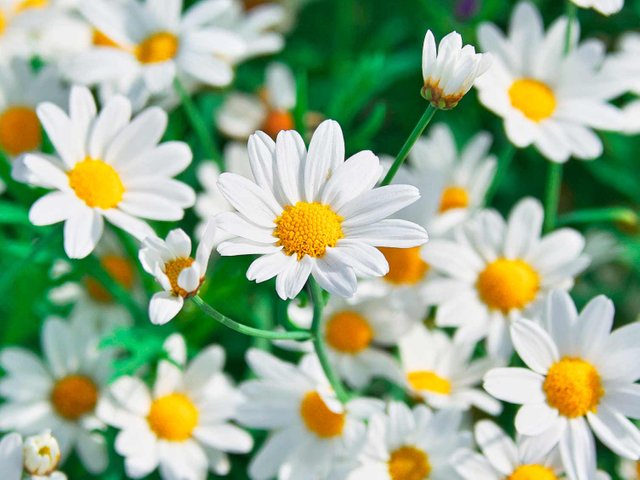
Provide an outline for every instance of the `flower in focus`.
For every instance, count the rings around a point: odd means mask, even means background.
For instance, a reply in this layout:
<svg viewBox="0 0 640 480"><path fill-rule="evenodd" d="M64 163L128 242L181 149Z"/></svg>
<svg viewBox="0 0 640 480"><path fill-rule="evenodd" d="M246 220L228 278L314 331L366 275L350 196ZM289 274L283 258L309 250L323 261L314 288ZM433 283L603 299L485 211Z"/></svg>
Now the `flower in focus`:
<svg viewBox="0 0 640 480"><path fill-rule="evenodd" d="M192 154L188 146L181 142L169 142L158 145L167 125L167 113L158 108L149 108L130 121L131 105L124 97L113 97L97 115L94 100L89 90L83 87L74 87L70 93L70 115L52 103L38 105L37 114L57 152L57 157L41 154L26 154L14 163L14 175L33 185L57 190L45 195L33 204L29 213L30 221L35 225L49 225L64 221L64 247L69 258L84 258L92 252L102 235L104 218L139 239L152 235L153 231L141 218L156 220L178 220L183 217L184 209L195 203L195 193L188 185L170 178L185 169L191 161Z"/></svg>
<svg viewBox="0 0 640 480"><path fill-rule="evenodd" d="M506 222L498 213L492 210L484 210L458 230L455 240L433 240L424 253L424 259L442 276L431 280L425 294L437 305L436 324L441 327L459 327L455 336L456 340L474 342L486 336L489 354L507 359L512 352L509 330L509 323L538 308L552 288L569 289L573 286L575 276L587 267L589 260L583 253L584 237L575 230L564 228L542 237L543 208L537 200L528 197L515 206Z"/></svg>
<svg viewBox="0 0 640 480"><path fill-rule="evenodd" d="M139 378L123 375L112 384L98 406L98 414L108 424L120 430L115 443L116 452L125 457L125 467L127 475L132 478L143 478L159 467L162 477L167 479L198 480L205 478L209 470L218 475L227 475L231 467L227 453L247 453L253 446L252 436L230 422L243 398L223 371L225 353L221 346L213 345L202 350L190 363L186 364L186 344L180 334L174 334L166 340L165 345L170 360L160 360L153 389L149 389Z"/></svg>
<svg viewBox="0 0 640 480"><path fill-rule="evenodd" d="M511 334L517 353L528 368L502 368L489 371L485 377L485 389L498 399L521 405L515 420L516 430L527 438L523 441L531 448L547 453L558 444L565 471L570 479L589 480L594 478L596 467L596 453L592 430L601 442L617 454L636 461L640 458L640 430L625 417L639 418L640 391L636 382L640 377L639 325L628 325L611 332L614 314L613 302L603 296L596 297L578 314L571 298L566 292L555 290L549 296L544 317L540 323L519 319L511 325Z"/></svg>
<svg viewBox="0 0 640 480"><path fill-rule="evenodd" d="M182 308L186 298L196 295L204 280L216 233L216 222L212 219L207 224L194 258L191 254L192 247L191 240L182 229L171 230L164 241L156 237L149 237L144 240L139 255L140 262L145 270L156 278L165 291L154 294L149 305L149 315L152 323L160 325L165 324L176 316Z"/></svg>
<svg viewBox="0 0 640 480"><path fill-rule="evenodd" d="M571 0L573 3L582 8L592 8L605 15L610 15L619 12L623 8L624 4L624 0Z"/></svg>
<svg viewBox="0 0 640 480"><path fill-rule="evenodd" d="M422 66L424 85L421 91L422 96L431 103L433 107L441 109L450 109L455 107L473 85L477 78L484 74L492 62L488 55L476 53L474 47L470 45L463 46L462 38L456 31L445 36L437 48L433 34L429 29L425 37L423 49Z"/></svg>
<svg viewBox="0 0 640 480"><path fill-rule="evenodd" d="M223 213L218 216L219 228L237 236L220 244L218 250L221 255L260 254L247 271L247 278L261 282L276 277L276 290L281 298L295 298L311 275L325 290L343 297L350 297L355 293L357 284L356 276L381 276L388 272L388 263L376 247L415 247L428 241L424 228L407 221L385 218L417 200L420 195L414 186L392 185L374 189L381 172L378 158L369 151L361 152L344 161L344 140L339 125L333 121L325 121L314 134L308 152L300 135L293 131L282 131L275 142L261 131L249 139L250 162L255 182L236 174L223 173L219 181L219 189L238 212Z"/></svg>
<svg viewBox="0 0 640 480"><path fill-rule="evenodd" d="M24 478L31 480L66 480L67 476L56 470L60 459L60 451L57 440L47 431L27 438L23 441L19 434L13 433L6 435L0 442L0 477L4 480L20 480Z"/></svg>

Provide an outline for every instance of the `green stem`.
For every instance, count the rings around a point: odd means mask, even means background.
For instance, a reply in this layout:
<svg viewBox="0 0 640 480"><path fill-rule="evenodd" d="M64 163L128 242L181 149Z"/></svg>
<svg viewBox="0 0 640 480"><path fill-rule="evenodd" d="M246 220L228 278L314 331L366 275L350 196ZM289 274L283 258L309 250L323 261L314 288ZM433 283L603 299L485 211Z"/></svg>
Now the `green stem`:
<svg viewBox="0 0 640 480"><path fill-rule="evenodd" d="M293 112L295 128L301 134L302 138L306 138L306 128L305 117L308 110L308 77L306 71L298 71L296 75L296 104Z"/></svg>
<svg viewBox="0 0 640 480"><path fill-rule="evenodd" d="M223 325L235 331L245 335L262 338L270 340L295 340L300 341L309 340L312 336L310 332L277 332L255 328L241 324L223 315L206 303L203 299L196 295L192 299L195 304L206 314Z"/></svg>
<svg viewBox="0 0 640 480"><path fill-rule="evenodd" d="M549 167L546 186L544 209L544 231L548 232L554 229L556 224L563 172L563 165L555 162L549 162Z"/></svg>
<svg viewBox="0 0 640 480"><path fill-rule="evenodd" d="M609 207L611 208L589 209L575 211L561 216L558 220L558 224L563 226L570 224L587 224L605 222L619 222L633 226L638 224L638 216L632 209L621 207Z"/></svg>
<svg viewBox="0 0 640 480"><path fill-rule="evenodd" d="M514 145L510 142L507 142L503 150L498 158L498 161L495 175L491 184L485 196L485 205L490 205L499 187L503 182L510 165L515 155L516 149Z"/></svg>
<svg viewBox="0 0 640 480"><path fill-rule="evenodd" d="M339 401L344 404L348 401L349 396L339 377L335 372L329 360L321 330L322 314L324 306L323 293L322 289L312 277L310 277L308 285L313 304L313 320L311 330L313 334L313 342L315 350L323 370L335 393Z"/></svg>
<svg viewBox="0 0 640 480"><path fill-rule="evenodd" d="M436 113L437 109L430 104L429 105L415 127L398 154L395 160L387 174L384 178L381 184L382 186L389 185L403 163L406 159L414 144L422 134Z"/></svg>
<svg viewBox="0 0 640 480"><path fill-rule="evenodd" d="M571 0L567 0L566 8L567 26L565 34L564 53L566 55L570 53L572 45L572 33L574 23L577 17L577 5L572 2Z"/></svg>

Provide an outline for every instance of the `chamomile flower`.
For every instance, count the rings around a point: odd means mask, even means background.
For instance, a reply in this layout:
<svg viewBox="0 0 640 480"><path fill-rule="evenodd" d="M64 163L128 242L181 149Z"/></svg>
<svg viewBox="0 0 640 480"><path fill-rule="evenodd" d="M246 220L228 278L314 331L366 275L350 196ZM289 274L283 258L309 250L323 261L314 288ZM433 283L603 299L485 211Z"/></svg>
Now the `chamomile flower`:
<svg viewBox="0 0 640 480"><path fill-rule="evenodd" d="M159 108L149 108L130 121L131 107L129 101L122 97L113 97L97 115L95 101L86 87L73 87L70 96L70 115L52 103L39 104L37 114L57 152L58 156L39 154L26 154L14 163L14 176L19 172L30 184L56 190L45 195L32 205L29 216L34 225L47 225L64 222L64 247L69 258L83 258L93 251L103 232L104 219L140 239L153 235L153 231L141 218L156 220L178 220L183 217L184 209L195 203L195 193L188 185L170 178L189 166L192 155L187 145L181 142L169 142L157 145L167 125L167 114Z"/></svg>
<svg viewBox="0 0 640 480"><path fill-rule="evenodd" d="M546 452L558 445L566 474L573 480L589 480L594 478L596 457L595 446L592 430L602 443L619 455L635 460L640 459L640 430L625 417L639 418L640 414L638 410L640 395L636 381L640 378L638 338L640 331L637 325L626 326L611 332L614 314L613 302L603 296L596 297L578 314L571 298L566 292L556 290L549 296L544 317L540 323L519 319L511 325L511 334L517 353L528 368L508 368L491 370L485 377L484 388L498 399L521 405L515 420L517 431L527 437L530 447Z"/></svg>
<svg viewBox="0 0 640 480"><path fill-rule="evenodd" d="M417 324L398 341L400 356L406 387L411 393L435 409L452 408L466 411L473 406L492 415L498 415L502 410L501 404L480 389L479 385L487 371L496 366L496 362L488 358L479 360L471 360L476 343L454 343L443 331L429 331L423 324Z"/></svg>
<svg viewBox="0 0 640 480"><path fill-rule="evenodd" d="M368 440L359 459L360 465L349 475L348 480L372 479L379 480L452 480L458 478L451 463L452 456L458 449L470 446L471 438L469 432L461 431L462 412L454 410L442 410L434 413L424 405L418 405L411 410L405 403L393 402L389 405L388 414L377 414L370 421L368 431Z"/></svg>
<svg viewBox="0 0 640 480"><path fill-rule="evenodd" d="M47 431L40 434L24 439L17 433L7 434L0 442L0 477L4 480L57 480L66 480L67 476L56 470L60 459L60 449L56 439Z"/></svg>
<svg viewBox="0 0 640 480"><path fill-rule="evenodd" d="M607 88L610 81L602 67L605 60L605 48L601 41L591 40L578 44L579 28L573 28L572 43L574 47L568 55L564 54L564 42L568 19L563 17L557 20L545 35L541 15L531 3L522 2L517 5L512 14L509 33L506 37L495 25L486 23L481 25L478 32L481 47L494 55L493 66L476 83L481 104L503 118L506 134L514 145L523 148L533 144L549 160L561 163L568 161L571 156L582 159L593 159L601 155L603 147L601 141L592 129L619 131L622 127L621 111L607 102L622 93L618 88Z"/></svg>
<svg viewBox="0 0 640 480"><path fill-rule="evenodd" d="M624 4L624 0L571 0L573 3L582 8L591 8L605 15L610 15L619 12L623 8Z"/></svg>
<svg viewBox="0 0 640 480"><path fill-rule="evenodd" d="M312 480L318 478L325 478L332 469L337 458L341 458L345 451L351 451L354 440L362 435L365 428L363 421L373 413L382 409L382 402L364 398L354 399L343 405L337 400L314 354L304 357L299 366L287 363L263 351L252 349L247 354L247 361L258 378L244 383L240 389L247 399L238 410L238 421L249 428L266 429L273 431L254 457L249 467L249 476L256 480L265 480L276 477L280 480Z"/></svg>
<svg viewBox="0 0 640 480"><path fill-rule="evenodd" d="M286 8L281 2L269 2L262 0L232 0L226 2L225 9L216 17L210 20L207 25L217 27L227 28L241 36L245 44L245 50L239 55L232 56L232 60L236 63L258 56L269 55L279 52L284 46L285 42L282 31L292 24ZM289 0L294 2L301 0Z"/></svg>
<svg viewBox="0 0 640 480"><path fill-rule="evenodd" d="M528 197L515 206L506 222L498 213L492 210L484 210L456 231L456 240L434 240L423 253L424 260L441 276L430 281L425 295L437 306L436 323L442 327L459 327L456 333L456 340L473 342L487 336L489 354L503 358L510 356L512 349L509 333L509 323L535 309L553 288L570 289L574 282L574 277L587 267L589 260L583 253L585 239L575 230L564 228L542 237L543 208L537 200Z"/></svg>
<svg viewBox="0 0 640 480"><path fill-rule="evenodd" d="M295 298L311 274L325 290L343 297L353 296L357 285L356 274L363 276L380 276L387 273L388 265L382 254L374 247L412 247L426 243L427 235L423 228L408 221L384 218L419 199L419 193L414 186L396 185L374 188L380 176L380 165L377 157L370 152L361 152L344 161L344 142L341 129L335 121L325 121L314 134L308 152L301 137L294 131L282 131L275 142L261 131L249 139L250 164L255 181L230 173L221 174L218 188L239 213L221 213L218 218L220 228L238 237L219 244L218 250L221 255L260 254L247 271L247 278L261 282L276 277L276 290L281 298Z"/></svg>
<svg viewBox="0 0 640 480"><path fill-rule="evenodd" d="M95 430L104 430L105 426L96 416L95 408L109 379L112 351L98 348L100 337L85 323L79 322L69 323L56 318L48 318L44 323L41 336L44 361L29 351L18 347L5 348L0 353L0 365L8 374L0 380L0 394L6 401L0 408L0 430L11 430L27 435L34 434L49 428L58 441L62 459L66 459L71 451L75 450L86 469L93 474L101 473L107 467L108 457L104 436Z"/></svg>
<svg viewBox="0 0 640 480"><path fill-rule="evenodd" d="M171 230L164 241L156 237L149 237L144 240L139 255L140 261L146 271L155 277L165 291L154 294L149 305L149 316L152 323L160 325L165 324L176 316L183 307L185 299L197 294L205 276L216 233L216 224L214 220L210 220L205 229L194 258L191 254L192 247L191 240L182 229Z"/></svg>
<svg viewBox="0 0 640 480"><path fill-rule="evenodd" d="M456 31L444 36L437 48L433 33L429 30L426 34L423 47L422 68L424 84L420 94L435 107L441 109L450 109L455 107L473 85L477 78L484 74L492 62L488 55L476 53L473 46L467 45L463 47L462 38Z"/></svg>
<svg viewBox="0 0 640 480"><path fill-rule="evenodd" d="M213 345L205 348L190 362L186 363L186 346L183 338L176 333L167 339L165 346L171 361L162 360L159 364L153 389L149 389L139 378L128 376L119 377L110 387L107 393L98 405L98 413L105 422L119 429L115 444L116 451L125 458L125 471L130 478L142 478L158 468L163 479L200 480L206 478L209 470L218 475L227 475L231 467L227 453L247 453L253 446L253 439L248 433L231 423L242 397L223 371L225 353L221 346Z"/></svg>

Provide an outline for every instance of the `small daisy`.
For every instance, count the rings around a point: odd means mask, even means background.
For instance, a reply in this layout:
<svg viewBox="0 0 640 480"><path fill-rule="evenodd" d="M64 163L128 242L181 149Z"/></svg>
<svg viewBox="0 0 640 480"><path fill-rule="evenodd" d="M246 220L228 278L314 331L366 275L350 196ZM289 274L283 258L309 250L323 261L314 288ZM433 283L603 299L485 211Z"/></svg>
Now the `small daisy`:
<svg viewBox="0 0 640 480"><path fill-rule="evenodd" d="M367 444L359 458L359 467L352 472L348 479L353 480L369 479L374 480L451 480L458 478L451 463L452 456L459 448L471 446L471 437L469 432L461 431L462 412L454 410L442 410L434 413L424 405L418 405L411 410L405 403L393 402L389 405L388 414L376 414L369 423Z"/></svg>
<svg viewBox="0 0 640 480"><path fill-rule="evenodd" d="M287 363L261 350L253 349L247 353L247 361L258 379L245 382L241 387L241 391L247 398L238 411L238 420L247 427L272 431L260 450L254 457L249 467L249 476L256 480L265 480L276 477L280 480L310 480L326 477L336 461L364 431L364 419L383 408L382 403L376 400L361 398L349 401L344 406L338 402L315 356L310 354L304 358L299 366Z"/></svg>
<svg viewBox="0 0 640 480"><path fill-rule="evenodd" d="M567 56L564 52L564 40L568 21L564 16L555 22L545 35L542 17L531 3L521 1L513 11L508 37L492 24L481 24L478 33L480 44L484 50L494 55L493 66L476 83L480 101L489 109L503 118L507 136L514 145L523 148L533 144L549 160L561 163L568 161L571 155L584 160L600 157L603 149L602 142L592 129L619 131L622 127L621 111L607 102L622 92L604 87L611 81L600 71L606 57L604 44L596 39L578 44L579 29L575 27L572 42L575 46Z"/></svg>
<svg viewBox="0 0 640 480"><path fill-rule="evenodd" d="M223 371L225 353L221 346L213 345L202 350L190 363L186 364L186 346L183 338L175 333L164 342L171 361L163 360L159 363L154 386L151 390L139 378L127 376L117 378L98 405L99 416L108 424L120 430L115 441L116 452L125 457L125 468L127 476L134 478L144 477L158 468L163 479L198 480L205 479L209 470L218 475L227 475L231 467L227 453L247 453L253 446L252 436L230 422L243 398Z"/></svg>
<svg viewBox="0 0 640 480"><path fill-rule="evenodd" d="M181 142L169 142L158 145L167 125L167 113L158 108L147 109L130 121L131 105L124 97L113 97L97 115L94 100L89 90L83 87L74 87L70 93L70 115L52 103L39 104L37 114L57 152L57 157L41 154L26 154L14 163L14 172L20 172L34 185L56 190L39 199L31 208L29 216L34 225L49 225L64 221L64 247L69 258L84 258L92 252L102 235L104 218L140 239L153 235L152 229L138 217L154 220L180 220L186 209L195 203L195 193L188 185L170 178L185 169L191 161L192 155L188 146Z"/></svg>
<svg viewBox="0 0 640 480"><path fill-rule="evenodd" d="M363 276L380 276L387 273L389 266L377 247L414 247L427 242L427 235L423 228L408 221L385 218L418 199L420 194L414 186L392 185L374 189L381 172L378 158L369 151L361 152L344 161L344 142L341 129L337 123L329 120L322 123L313 136L308 152L300 135L293 131L282 131L275 142L264 133L254 134L249 141L249 156L255 182L235 174L223 173L219 181L219 189L239 213L221 213L218 218L220 228L238 237L219 244L218 250L221 255L260 254L247 271L247 277L260 283L276 276L276 290L281 298L295 298L311 274L326 291L345 297L353 296L357 285L356 274Z"/></svg>
<svg viewBox="0 0 640 480"><path fill-rule="evenodd" d="M492 415L499 415L502 410L501 404L480 389L479 385L487 371L496 366L496 362L491 359L471 360L476 343L454 343L443 331L429 331L423 324L416 324L398 343L400 358L405 380L405 387L414 395L436 409L449 408L468 410L473 406Z"/></svg>
<svg viewBox="0 0 640 480"><path fill-rule="evenodd" d="M517 203L506 222L495 210L484 210L457 231L455 240L433 240L422 254L426 262L443 277L431 279L425 294L437 307L436 322L439 327L460 327L456 333L456 340L473 342L488 337L488 349L491 354L503 358L508 358L512 352L509 330L509 322L536 308L552 288L569 289L573 286L575 276L587 267L589 260L583 253L585 239L576 231L564 228L542 237L543 208L537 200L528 198Z"/></svg>
<svg viewBox="0 0 640 480"><path fill-rule="evenodd" d="M27 435L34 434L49 428L59 443L62 458L66 459L74 448L85 468L92 474L98 474L106 469L108 457L105 439L99 431L106 427L95 415L95 407L109 378L112 352L98 348L100 338L85 322L72 323L49 317L44 323L41 338L45 361L41 360L28 350L16 347L5 348L0 353L0 365L8 374L0 380L0 394L6 401L0 408L0 430L11 430Z"/></svg>
<svg viewBox="0 0 640 480"><path fill-rule="evenodd" d="M67 476L56 470L60 459L60 448L55 438L48 431L37 435L26 438L23 443L22 437L16 433L9 434L0 441L0 477L4 480L57 480L66 480Z"/></svg>
<svg viewBox="0 0 640 480"><path fill-rule="evenodd" d="M579 315L571 298L566 292L556 290L549 295L546 311L540 324L524 319L518 320L511 325L511 334L517 353L528 368L507 368L490 370L485 377L484 388L498 399L522 405L517 414L515 424L519 433L526 436L531 448L547 451L558 445L566 474L573 480L589 480L594 478L596 458L595 444L591 430L595 433L599 440L617 454L633 460L640 460L640 431L627 417L640 418L640 391L635 383L640 377L639 329L637 324L620 328L611 333L614 311L613 303L604 296L595 297Z"/></svg>
<svg viewBox="0 0 640 480"><path fill-rule="evenodd" d="M623 8L624 4L624 0L571 0L573 3L582 8L592 8L605 15L610 15L618 12Z"/></svg>

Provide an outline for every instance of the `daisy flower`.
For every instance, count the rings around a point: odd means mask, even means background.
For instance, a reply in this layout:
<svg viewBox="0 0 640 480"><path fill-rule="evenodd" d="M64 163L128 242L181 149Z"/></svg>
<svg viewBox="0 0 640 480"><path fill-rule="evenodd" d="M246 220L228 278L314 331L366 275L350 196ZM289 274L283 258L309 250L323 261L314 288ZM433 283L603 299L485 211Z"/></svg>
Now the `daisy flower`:
<svg viewBox="0 0 640 480"><path fill-rule="evenodd" d="M86 470L94 475L105 470L108 460L107 448L103 435L96 430L105 430L105 425L96 417L95 408L111 373L110 369L112 353L108 350L98 348L100 338L86 323L80 322L69 323L56 318L47 318L44 323L41 336L44 361L26 349L11 347L0 350L0 367L8 373L0 381L0 394L6 401L0 408L0 430L12 430L26 435L35 434L46 428L50 430L59 443L62 458L66 459L74 448Z"/></svg>
<svg viewBox="0 0 640 480"><path fill-rule="evenodd" d="M521 149L533 144L549 160L560 163L566 162L572 156L582 159L592 159L600 156L603 148L601 141L592 129L619 131L622 127L620 110L607 102L621 93L618 88L605 88L610 81L601 69L605 59L605 48L603 42L592 40L578 44L579 29L574 27L572 41L575 46L567 56L563 51L568 19L563 17L557 20L545 35L541 14L530 2L520 2L513 11L508 37L504 35L495 25L486 23L481 25L478 32L481 47L495 56L492 68L478 80L479 99L484 106L503 118L506 133L511 142Z"/></svg>
<svg viewBox="0 0 640 480"><path fill-rule="evenodd" d="M55 438L48 432L43 433L24 439L18 434L14 433L5 436L0 442L0 477L4 480L20 480L24 478L30 480L66 480L67 476L56 470L60 459L60 448Z"/></svg>
<svg viewBox="0 0 640 480"><path fill-rule="evenodd" d="M243 399L224 372L225 353L221 346L213 345L202 350L190 363L186 364L186 346L183 338L176 333L166 340L165 346L171 361L162 360L159 364L153 389L149 389L139 378L128 376L119 377L110 387L107 393L98 405L99 416L108 424L120 430L115 441L116 452L125 457L125 468L127 476L133 478L145 477L158 468L162 477L167 479L198 480L206 478L208 470L218 475L227 475L231 467L227 453L247 453L253 446L252 436L230 422Z"/></svg>
<svg viewBox="0 0 640 480"><path fill-rule="evenodd" d="M354 399L344 405L340 404L323 373L318 361L314 355L305 356L299 366L287 363L262 350L252 349L247 353L247 361L258 378L244 383L240 389L247 399L238 410L238 419L240 423L250 428L265 429L272 431L260 450L254 457L249 467L249 476L256 480L265 480L276 477L280 480L311 480L325 477L333 467L335 460L351 449L354 439L360 437L365 428L362 420L383 408L381 402L364 398Z"/></svg>
<svg viewBox="0 0 640 480"><path fill-rule="evenodd" d="M200 243L195 254L195 258L191 256L192 245L191 240L182 229L171 230L164 241L156 237L149 237L144 240L139 254L139 258L143 268L159 282L164 291L154 294L149 305L149 316L152 323L159 325L163 325L175 317L183 307L185 299L196 295L204 280L216 232L215 220L211 220L206 226Z"/></svg>
<svg viewBox="0 0 640 480"><path fill-rule="evenodd" d="M374 189L381 172L378 158L371 152L361 152L344 161L344 142L341 129L337 123L329 120L320 125L314 134L308 152L300 135L293 131L282 131L275 142L261 131L249 139L250 164L255 181L230 173L221 174L218 188L238 212L222 213L218 218L220 228L237 236L220 244L218 250L221 255L260 254L259 258L252 263L247 273L247 278L261 282L276 277L276 290L281 298L295 298L311 275L326 291L345 297L353 296L357 285L356 274L363 276L380 276L387 273L388 265L382 254L375 247L412 247L426 243L427 235L423 228L404 220L384 218L419 199L419 192L414 186L392 185Z"/></svg>
<svg viewBox="0 0 640 480"><path fill-rule="evenodd" d="M258 12L264 17L279 18L281 20L273 25L277 30L288 32L295 26L296 20L300 10L313 0L241 0L245 10L250 14Z"/></svg>
<svg viewBox="0 0 640 480"><path fill-rule="evenodd" d="M517 353L528 368L507 368L490 370L485 377L484 388L498 399L521 405L515 421L517 431L526 436L531 448L547 451L558 445L566 474L573 480L592 480L595 474L596 452L592 430L601 442L619 455L634 460L640 459L640 430L625 417L639 418L640 393L635 382L640 378L640 350L638 346L640 330L637 325L624 326L611 333L614 311L613 303L604 296L595 297L579 314L567 292L556 290L549 297L541 323L520 319L512 324L511 334Z"/></svg>
<svg viewBox="0 0 640 480"><path fill-rule="evenodd" d="M444 37L437 47L433 33L429 29L425 37L423 49L422 68L424 84L421 93L424 98L430 102L433 107L441 109L450 109L455 107L473 85L477 78L484 74L491 64L490 56L476 53L473 46L467 45L463 47L462 38L457 32L452 32Z"/></svg>
<svg viewBox="0 0 640 480"><path fill-rule="evenodd" d="M436 324L441 327L458 327L455 338L460 341L474 342L487 336L489 354L507 359L512 352L508 323L537 308L552 288L571 289L575 276L587 267L589 260L583 253L585 239L576 231L564 228L542 237L543 208L537 200L528 198L519 202L513 209L507 221L492 209L483 211L456 231L456 240L434 240L423 253L424 260L442 276L432 279L425 293L437 307Z"/></svg>
<svg viewBox="0 0 640 480"><path fill-rule="evenodd" d="M417 324L402 337L398 343L401 364L405 381L405 387L415 396L424 401L430 406L437 409L450 408L465 410L475 407L492 415L499 415L502 410L501 404L478 387L487 371L496 366L496 362L488 358L471 361L475 343L454 343L443 331L429 331L423 324Z"/></svg>
<svg viewBox="0 0 640 480"><path fill-rule="evenodd" d="M14 172L22 172L30 184L56 190L41 198L32 205L29 216L33 225L49 225L64 221L64 247L69 258L84 258L93 251L103 232L104 218L141 240L153 234L153 230L140 218L170 221L182 219L185 210L195 202L195 193L188 185L170 178L189 166L192 155L188 146L181 142L158 143L166 128L167 114L159 108L149 108L130 121L131 107L129 101L122 97L113 97L97 115L95 101L86 87L73 87L70 96L70 115L52 103L39 104L37 114L57 152L57 157L41 154L26 154L14 163Z"/></svg>
<svg viewBox="0 0 640 480"><path fill-rule="evenodd" d="M458 478L451 463L451 457L459 448L471 446L471 437L469 432L461 431L462 412L454 410L442 410L434 413L424 405L418 405L411 410L405 403L393 402L389 405L388 414L377 414L370 421L368 431L368 440L359 459L360 465L349 475L348 480L372 479L379 480L452 480Z"/></svg>
<svg viewBox="0 0 640 480"><path fill-rule="evenodd" d="M624 4L624 0L571 0L573 3L582 8L592 8L605 15L610 15L618 12L623 8Z"/></svg>

